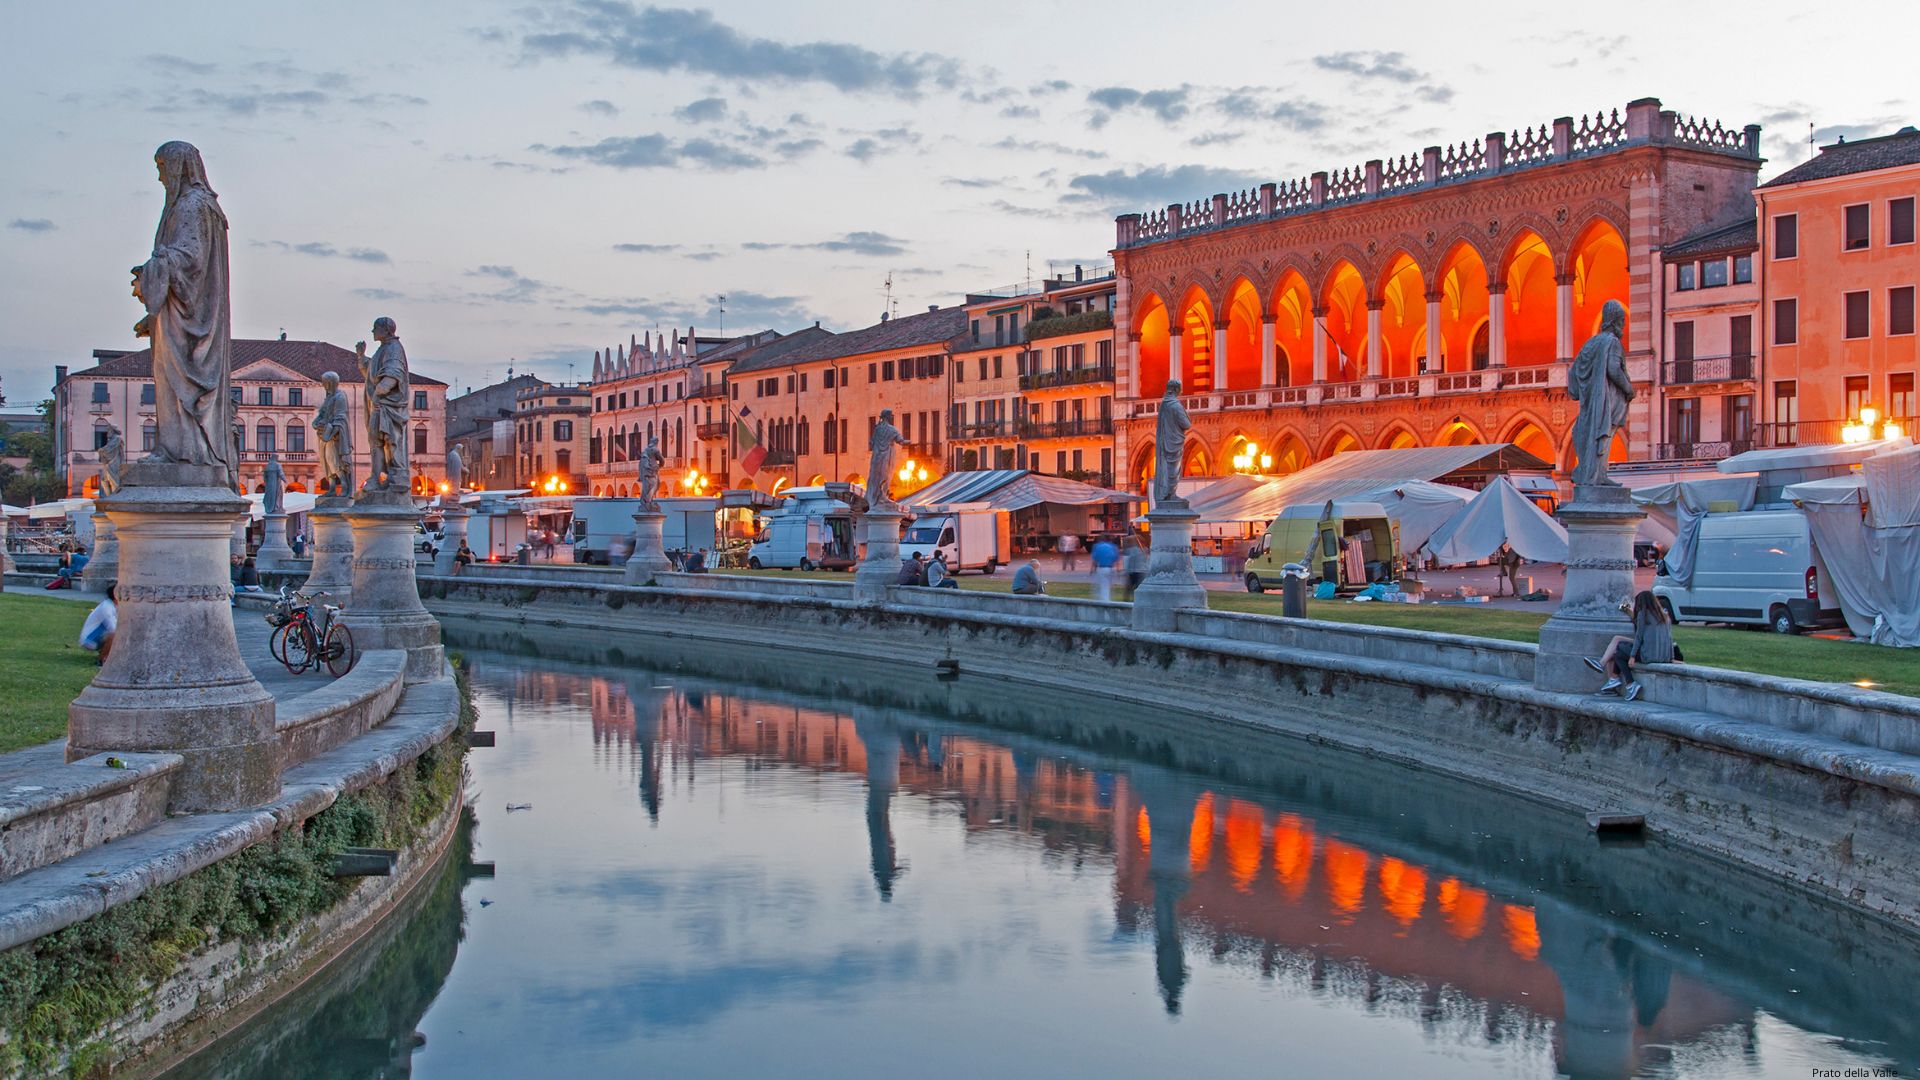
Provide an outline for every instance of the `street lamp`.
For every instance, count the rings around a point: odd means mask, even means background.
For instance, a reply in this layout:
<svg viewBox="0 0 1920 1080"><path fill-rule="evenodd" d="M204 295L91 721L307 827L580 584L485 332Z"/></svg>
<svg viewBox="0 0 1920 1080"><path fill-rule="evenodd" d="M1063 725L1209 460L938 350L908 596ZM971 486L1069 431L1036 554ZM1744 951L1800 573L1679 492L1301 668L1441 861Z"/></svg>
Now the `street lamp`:
<svg viewBox="0 0 1920 1080"><path fill-rule="evenodd" d="M1261 453L1257 443L1249 441L1245 443L1241 452L1231 459L1232 468L1239 473L1270 472L1273 461L1271 453Z"/></svg>
<svg viewBox="0 0 1920 1080"><path fill-rule="evenodd" d="M1841 433L1843 443L1858 443L1886 439L1898 439L1906 436L1902 425L1892 420L1882 421L1878 410L1872 407L1863 407L1854 422L1843 425Z"/></svg>

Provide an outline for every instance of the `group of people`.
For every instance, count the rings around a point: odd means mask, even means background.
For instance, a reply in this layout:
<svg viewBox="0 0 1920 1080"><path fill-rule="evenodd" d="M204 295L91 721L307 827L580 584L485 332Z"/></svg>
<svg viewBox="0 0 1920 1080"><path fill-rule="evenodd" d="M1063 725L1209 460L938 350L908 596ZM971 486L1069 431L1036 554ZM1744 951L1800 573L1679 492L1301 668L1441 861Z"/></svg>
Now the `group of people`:
<svg viewBox="0 0 1920 1080"><path fill-rule="evenodd" d="M1124 571L1126 596L1130 599L1146 578L1150 561L1147 545L1136 535L1128 534L1117 543L1107 538L1097 538L1087 550L1092 566L1091 582L1094 600L1106 601L1113 600L1113 586ZM1039 595L1045 593L1046 581L1041 577L1038 561L1030 559L1016 570L1011 592L1019 595ZM1070 535L1062 536L1058 549L1062 555L1062 572L1073 572L1077 567L1077 557L1080 547L1078 538Z"/></svg>
<svg viewBox="0 0 1920 1080"><path fill-rule="evenodd" d="M937 550L930 559L916 550L909 559L903 560L897 583L903 585L912 585L955 589L959 587L953 575L944 552Z"/></svg>

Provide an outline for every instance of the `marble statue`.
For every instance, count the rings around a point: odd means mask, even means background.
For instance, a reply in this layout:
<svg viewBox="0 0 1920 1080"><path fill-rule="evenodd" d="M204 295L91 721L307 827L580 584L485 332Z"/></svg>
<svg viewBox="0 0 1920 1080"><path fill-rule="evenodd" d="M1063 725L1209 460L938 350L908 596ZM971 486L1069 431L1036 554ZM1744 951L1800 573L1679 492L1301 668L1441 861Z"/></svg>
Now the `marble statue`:
<svg viewBox="0 0 1920 1080"><path fill-rule="evenodd" d="M411 480L408 462L409 376L405 352L397 335L397 325L390 317L375 319L371 332L379 345L370 358L367 354L365 341L357 342L356 347L363 373L367 436L369 440L370 474L362 490L367 491L390 490L409 491Z"/></svg>
<svg viewBox="0 0 1920 1080"><path fill-rule="evenodd" d="M446 474L451 494L456 501L464 489L465 469L464 460L456 446L449 445L446 458Z"/></svg>
<svg viewBox="0 0 1920 1080"><path fill-rule="evenodd" d="M132 270L133 292L148 312L134 327L135 334L151 340L155 399L155 445L148 461L219 467L229 487L237 485L237 456L228 437L235 415L229 390L231 369L228 222L208 181L199 150L186 142L165 143L156 151L155 160L166 197L150 260Z"/></svg>
<svg viewBox="0 0 1920 1080"><path fill-rule="evenodd" d="M125 465L125 446L121 431L112 428L108 440L97 453L100 466L98 493L102 496L111 496L120 490L123 470Z"/></svg>
<svg viewBox="0 0 1920 1080"><path fill-rule="evenodd" d="M866 495L870 511L890 510L898 505L891 496L891 483L894 472L895 446L910 445L893 422L893 410L883 408L879 420L870 437L870 457Z"/></svg>
<svg viewBox="0 0 1920 1080"><path fill-rule="evenodd" d="M1576 356L1568 376L1567 393L1580 404L1571 439L1578 460L1571 474L1575 485L1620 486L1608 477L1607 464L1614 434L1626 423L1629 403L1636 394L1625 365L1623 340L1627 309L1617 300L1608 300L1603 307L1600 330L1585 342Z"/></svg>
<svg viewBox="0 0 1920 1080"><path fill-rule="evenodd" d="M316 431L319 446L320 472L317 491L323 495L343 496L349 494L352 483L352 442L349 406L345 393L340 389L338 372L328 371L322 375L323 397L310 426Z"/></svg>
<svg viewBox="0 0 1920 1080"><path fill-rule="evenodd" d="M286 486L286 478L284 469L276 456L270 456L264 471L262 489L265 514L284 514L284 494Z"/></svg>
<svg viewBox="0 0 1920 1080"><path fill-rule="evenodd" d="M659 448L657 440L650 436L644 448L637 457L638 473L639 508L641 512L657 512L659 508L657 498L661 468L664 463L664 457Z"/></svg>
<svg viewBox="0 0 1920 1080"><path fill-rule="evenodd" d="M1192 423L1179 397L1182 387L1178 380L1169 380L1157 410L1155 440L1156 471L1153 480L1154 505L1168 504L1183 505L1184 501L1177 494L1177 486L1183 470L1186 439Z"/></svg>

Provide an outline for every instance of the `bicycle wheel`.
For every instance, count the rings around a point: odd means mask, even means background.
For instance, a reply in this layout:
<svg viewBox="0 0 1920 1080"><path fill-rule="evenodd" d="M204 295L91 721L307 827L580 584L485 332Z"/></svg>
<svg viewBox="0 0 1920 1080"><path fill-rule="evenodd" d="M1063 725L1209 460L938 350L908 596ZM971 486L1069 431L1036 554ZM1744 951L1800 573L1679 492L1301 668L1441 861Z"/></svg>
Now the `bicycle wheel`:
<svg viewBox="0 0 1920 1080"><path fill-rule="evenodd" d="M283 623L273 629L270 635L270 653L274 659L284 665L286 663L285 644L290 624Z"/></svg>
<svg viewBox="0 0 1920 1080"><path fill-rule="evenodd" d="M310 622L303 619L290 625L283 647L285 652L283 663L292 674L300 674L317 663L318 644L315 640Z"/></svg>
<svg viewBox="0 0 1920 1080"><path fill-rule="evenodd" d="M347 626L336 622L327 632L323 653L329 672L336 677L343 676L351 670L357 661L357 655L350 630Z"/></svg>

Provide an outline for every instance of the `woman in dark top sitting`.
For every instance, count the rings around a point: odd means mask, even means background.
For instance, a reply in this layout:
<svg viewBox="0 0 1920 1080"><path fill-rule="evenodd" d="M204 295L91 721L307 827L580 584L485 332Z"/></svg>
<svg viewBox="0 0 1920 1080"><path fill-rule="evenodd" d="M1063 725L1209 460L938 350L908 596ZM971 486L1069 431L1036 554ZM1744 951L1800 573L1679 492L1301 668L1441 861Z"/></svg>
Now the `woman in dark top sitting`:
<svg viewBox="0 0 1920 1080"><path fill-rule="evenodd" d="M1620 691L1628 701L1638 698L1642 688L1631 673L1633 663L1668 663L1679 659L1666 611L1651 591L1641 590L1624 609L1632 615L1633 637L1613 637L1603 657L1585 659L1589 666L1609 676L1600 693Z"/></svg>

